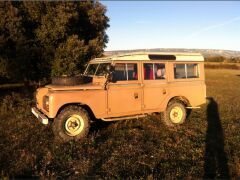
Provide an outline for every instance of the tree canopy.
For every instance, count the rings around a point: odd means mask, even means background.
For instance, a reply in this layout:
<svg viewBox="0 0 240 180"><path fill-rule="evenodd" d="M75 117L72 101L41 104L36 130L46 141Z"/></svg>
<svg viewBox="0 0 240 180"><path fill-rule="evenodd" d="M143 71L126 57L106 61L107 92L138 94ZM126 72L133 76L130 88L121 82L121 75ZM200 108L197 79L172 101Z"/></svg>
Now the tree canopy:
<svg viewBox="0 0 240 180"><path fill-rule="evenodd" d="M109 19L106 15L106 9L101 3L92 1L60 2L48 2L44 1L40 2L28 2L24 1L20 2L12 2L0 2L0 76L5 76L17 80L38 80L44 78L48 78L51 76L72 75L79 74L83 69L85 63L90 59L101 56L108 41L108 37L105 30L109 27L108 23Z"/></svg>

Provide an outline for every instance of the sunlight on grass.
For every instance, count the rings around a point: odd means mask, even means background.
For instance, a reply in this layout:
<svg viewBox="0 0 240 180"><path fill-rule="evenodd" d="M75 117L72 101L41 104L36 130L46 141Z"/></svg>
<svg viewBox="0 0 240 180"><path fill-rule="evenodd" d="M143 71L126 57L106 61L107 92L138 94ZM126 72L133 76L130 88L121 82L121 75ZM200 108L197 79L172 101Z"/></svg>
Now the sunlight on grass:
<svg viewBox="0 0 240 180"><path fill-rule="evenodd" d="M218 168L219 163L214 160L216 167L212 171L211 163L207 164L211 159L206 155L207 145L217 151L219 147L215 144L221 141L222 145L221 150L225 155L227 170L224 170L232 177L240 177L240 115L240 82L240 74L239 70L218 70L206 69L207 96L213 98L218 109L213 111L210 115L207 113L208 105L203 105L201 109L193 111L185 124L180 127L169 130L161 121L160 117L156 116L150 116L144 119L123 121L107 123L101 122L95 124L88 137L80 142L71 142L60 145L56 144L53 139L53 135L50 126L46 127L41 125L30 112L30 107L34 104L33 100L27 98L23 95L15 94L5 97L1 102L0 125L1 129L0 134L0 164L1 176L20 177L41 177L48 178L52 177L69 178L114 178L123 179L131 177L138 178L201 178L207 173L215 173L215 177L223 177L222 170ZM207 134L211 129L209 120L215 117L217 112L219 127L215 129L213 133ZM208 138L215 137L216 133L222 136L220 140L216 139L208 143Z"/></svg>

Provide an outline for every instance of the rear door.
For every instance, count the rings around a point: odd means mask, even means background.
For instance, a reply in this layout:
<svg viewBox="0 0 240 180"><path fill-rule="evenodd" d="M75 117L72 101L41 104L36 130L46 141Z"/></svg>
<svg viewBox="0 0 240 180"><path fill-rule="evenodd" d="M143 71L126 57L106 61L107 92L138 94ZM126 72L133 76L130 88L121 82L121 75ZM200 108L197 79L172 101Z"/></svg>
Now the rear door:
<svg viewBox="0 0 240 180"><path fill-rule="evenodd" d="M166 97L168 93L167 88L167 75L166 71L167 67L167 63L154 62L147 62L142 64L143 72L142 76L143 82L143 110L150 110L161 109L161 105Z"/></svg>

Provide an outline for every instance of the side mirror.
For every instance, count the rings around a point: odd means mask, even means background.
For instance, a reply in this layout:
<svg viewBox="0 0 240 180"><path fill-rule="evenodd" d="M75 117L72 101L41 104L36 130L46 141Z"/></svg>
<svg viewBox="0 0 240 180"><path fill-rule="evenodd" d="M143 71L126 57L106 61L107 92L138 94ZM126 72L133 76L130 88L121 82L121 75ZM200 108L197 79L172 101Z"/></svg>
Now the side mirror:
<svg viewBox="0 0 240 180"><path fill-rule="evenodd" d="M112 73L114 70L114 66L110 64L108 64L106 70L107 68L107 73L109 74L113 74Z"/></svg>
<svg viewBox="0 0 240 180"><path fill-rule="evenodd" d="M105 90L107 85L109 82L114 82L114 65L113 67L110 63L106 68L107 72L106 77Z"/></svg>
<svg viewBox="0 0 240 180"><path fill-rule="evenodd" d="M107 81L110 82L112 82L113 78L114 70L114 66L113 66L110 64L109 64L106 69L107 69L107 74L106 78L107 76Z"/></svg>

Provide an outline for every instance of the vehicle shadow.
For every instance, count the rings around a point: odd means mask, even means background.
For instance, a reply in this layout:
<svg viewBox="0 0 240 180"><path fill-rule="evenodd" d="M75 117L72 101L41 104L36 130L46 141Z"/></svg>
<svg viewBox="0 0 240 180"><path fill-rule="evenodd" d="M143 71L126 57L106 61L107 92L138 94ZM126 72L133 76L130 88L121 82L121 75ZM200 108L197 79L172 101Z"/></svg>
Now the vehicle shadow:
<svg viewBox="0 0 240 180"><path fill-rule="evenodd" d="M206 135L205 159L204 166L204 178L222 178L226 179L229 178L228 159L226 154L224 150L224 134L218 110L218 105L214 98L210 97L206 99L208 99L207 112L207 119L208 125Z"/></svg>
<svg viewBox="0 0 240 180"><path fill-rule="evenodd" d="M104 120L97 119L99 120L94 120L96 121L92 122L89 130L89 134L93 134L97 132L107 128L109 126L115 122L102 121Z"/></svg>

